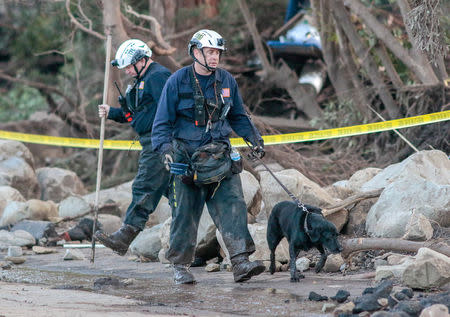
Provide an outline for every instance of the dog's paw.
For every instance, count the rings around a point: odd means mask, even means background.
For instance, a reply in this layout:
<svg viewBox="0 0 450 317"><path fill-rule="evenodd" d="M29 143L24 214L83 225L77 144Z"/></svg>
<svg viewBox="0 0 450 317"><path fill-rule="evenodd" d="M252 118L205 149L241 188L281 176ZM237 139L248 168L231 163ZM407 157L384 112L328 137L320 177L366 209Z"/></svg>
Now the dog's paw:
<svg viewBox="0 0 450 317"><path fill-rule="evenodd" d="M323 266L324 265L320 266L316 266L315 271L315 273L318 273L322 270Z"/></svg>
<svg viewBox="0 0 450 317"><path fill-rule="evenodd" d="M301 279L297 276L298 277L292 277L290 278L290 282L299 282L300 280Z"/></svg>

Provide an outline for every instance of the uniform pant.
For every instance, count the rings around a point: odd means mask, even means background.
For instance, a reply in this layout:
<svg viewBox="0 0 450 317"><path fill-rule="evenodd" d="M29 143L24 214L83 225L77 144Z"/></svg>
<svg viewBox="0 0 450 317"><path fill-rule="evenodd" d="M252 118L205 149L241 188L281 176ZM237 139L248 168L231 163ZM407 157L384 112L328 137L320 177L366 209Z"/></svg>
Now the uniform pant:
<svg viewBox="0 0 450 317"><path fill-rule="evenodd" d="M234 174L230 177L225 179L220 182L199 187L195 185L188 185L183 183L179 177L173 177L171 181L171 194L172 220L170 234L170 246L166 256L169 261L174 264L190 264L193 260L196 244L198 227L200 219L205 203L213 221L220 232L231 257L244 253L249 254L255 252L255 246L247 226L247 210L243 195L242 186L239 174Z"/></svg>
<svg viewBox="0 0 450 317"><path fill-rule="evenodd" d="M143 230L150 214L155 210L160 200L162 195L168 196L167 194L170 174L165 168L158 153L154 152L151 144L142 145L142 149L140 153L138 171L132 185L132 201L127 210L124 223L138 228Z"/></svg>

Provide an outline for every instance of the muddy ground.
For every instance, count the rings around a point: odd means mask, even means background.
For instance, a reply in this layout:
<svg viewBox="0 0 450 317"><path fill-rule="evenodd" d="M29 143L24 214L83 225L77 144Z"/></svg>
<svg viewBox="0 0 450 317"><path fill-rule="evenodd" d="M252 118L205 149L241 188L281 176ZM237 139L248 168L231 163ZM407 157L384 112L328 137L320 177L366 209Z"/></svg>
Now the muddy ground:
<svg viewBox="0 0 450 317"><path fill-rule="evenodd" d="M63 257L66 250L61 247L53 247L56 253L41 255L34 254L31 250L25 251L26 263L13 266L9 269L0 270L0 316L119 316L164 315L215 316L330 316L321 311L324 302L312 302L307 299L311 290L328 297L334 296L339 289L344 289L350 292L350 300L360 295L365 288L374 285L373 279L363 279L360 275L344 276L340 273L315 273L311 271L305 272L305 278L299 283L289 283L289 272L278 272L273 275L266 272L244 283L234 283L231 272L225 271L209 273L202 267L191 268L198 281L197 285L173 285L172 272L168 265L152 262L138 262L130 260L129 253L122 258L108 249L96 249L95 264L90 263L91 249L80 249L86 256L85 260L64 261ZM117 277L121 283L115 286L107 285L100 288L94 286L94 281L103 277ZM6 257L6 252L0 252L0 262Z"/></svg>

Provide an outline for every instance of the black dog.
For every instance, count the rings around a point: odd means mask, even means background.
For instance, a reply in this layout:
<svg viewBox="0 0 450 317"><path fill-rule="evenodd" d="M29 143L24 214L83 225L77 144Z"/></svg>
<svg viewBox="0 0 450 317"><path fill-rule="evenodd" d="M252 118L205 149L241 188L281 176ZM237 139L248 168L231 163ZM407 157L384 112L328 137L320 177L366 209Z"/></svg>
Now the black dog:
<svg viewBox="0 0 450 317"><path fill-rule="evenodd" d="M304 205L308 211L307 213L294 202L288 201L284 201L275 205L268 220L267 237L268 246L271 252L270 259L271 260L270 269L272 275L275 271L275 250L283 237L287 238L289 245L291 282L298 282L300 278L305 277L296 270L296 259L301 249L306 251L313 247L317 248L321 254L321 258L315 268L316 273L320 272L324 265L327 257L324 247L334 254L343 251L337 239L338 233L334 224L324 218L320 208L308 205Z"/></svg>

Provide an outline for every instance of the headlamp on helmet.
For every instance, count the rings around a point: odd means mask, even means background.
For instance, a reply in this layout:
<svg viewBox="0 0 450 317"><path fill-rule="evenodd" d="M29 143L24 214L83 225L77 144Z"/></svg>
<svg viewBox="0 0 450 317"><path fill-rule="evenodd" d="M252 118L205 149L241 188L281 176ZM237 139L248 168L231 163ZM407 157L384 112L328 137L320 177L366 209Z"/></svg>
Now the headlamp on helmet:
<svg viewBox="0 0 450 317"><path fill-rule="evenodd" d="M150 48L143 41L136 39L131 39L122 43L119 47L116 53L115 58L111 63L112 66L117 66L120 70L130 65L133 65L143 58L152 56L152 52Z"/></svg>

